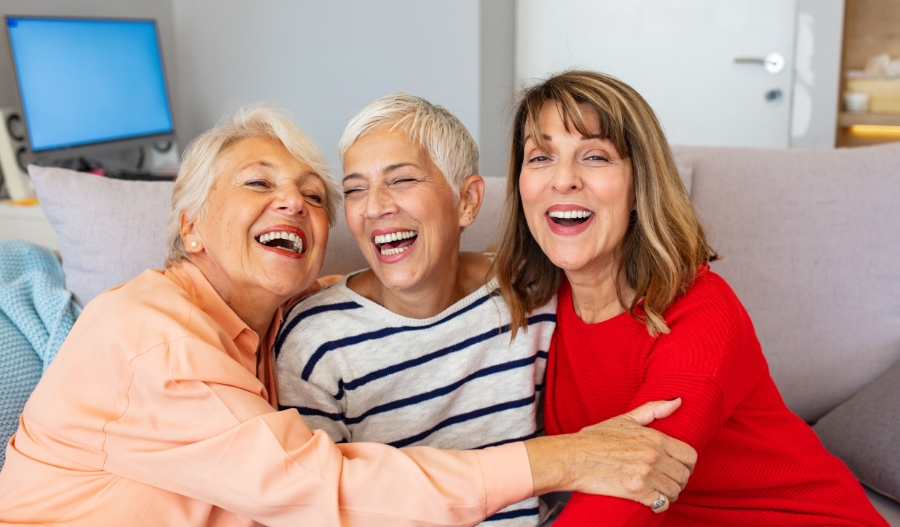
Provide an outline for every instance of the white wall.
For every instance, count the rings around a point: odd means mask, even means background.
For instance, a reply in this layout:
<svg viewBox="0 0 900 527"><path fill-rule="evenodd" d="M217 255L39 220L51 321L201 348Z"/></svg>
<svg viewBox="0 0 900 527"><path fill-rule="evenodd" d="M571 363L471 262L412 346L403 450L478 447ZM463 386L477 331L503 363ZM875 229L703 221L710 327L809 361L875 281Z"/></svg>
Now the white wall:
<svg viewBox="0 0 900 527"><path fill-rule="evenodd" d="M270 0L252 3L239 0L0 0L0 15L13 14L124 17L145 17L158 19L180 146L214 124L230 104L266 101L288 108L323 150L330 164L337 165L337 142L347 120L373 99L400 89L450 107L467 126L481 148L483 176L504 176L508 144L508 112L514 91L515 0L340 0ZM833 143L843 6L844 0L799 0L800 11L815 17L813 111L808 129L791 140L795 146L829 146ZM6 38L0 38L0 106L15 105L17 100Z"/></svg>
<svg viewBox="0 0 900 527"><path fill-rule="evenodd" d="M458 115L482 148L482 172L486 175L503 175L506 153L505 108L513 92L514 0L446 0L423 2L415 0L271 0L253 3L239 0L0 0L0 14L154 18L158 20L180 147L216 123L227 109L239 104L265 101L289 109L303 128L323 150L329 163L337 169L337 143L347 121L370 101L395 91L405 91L444 105ZM6 39L0 37L0 106L18 104Z"/></svg>
<svg viewBox="0 0 900 527"><path fill-rule="evenodd" d="M515 92L515 34L516 0L481 0L480 37L480 129L478 135L481 174L485 176L505 177L509 151L511 119Z"/></svg>
<svg viewBox="0 0 900 527"><path fill-rule="evenodd" d="M496 63L498 55L489 45L482 54L482 1L476 0L419 1L415 0L344 0L338 3L313 0L276 0L250 3L243 0L173 0L177 62L180 138L190 139L214 124L230 104L265 101L290 109L301 126L323 150L330 164L338 168L337 145L345 124L354 114L376 98L397 91L404 91L446 106L460 118L478 142L484 131L482 112L491 117L500 112L497 101L512 91L512 63L505 79L489 66L486 75L494 85L482 86L482 63ZM508 60L512 62L512 12L504 23L504 6L511 12L512 1L482 0L496 5L485 7L489 36L496 35L498 27L509 35ZM483 166L496 166L497 134L491 137L492 151Z"/></svg>

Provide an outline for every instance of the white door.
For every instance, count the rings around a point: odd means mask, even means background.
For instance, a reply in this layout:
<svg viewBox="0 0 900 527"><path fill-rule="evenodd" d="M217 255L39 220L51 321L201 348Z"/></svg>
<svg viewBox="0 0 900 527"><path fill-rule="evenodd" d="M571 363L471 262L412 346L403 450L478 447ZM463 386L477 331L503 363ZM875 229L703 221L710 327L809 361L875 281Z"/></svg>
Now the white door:
<svg viewBox="0 0 900 527"><path fill-rule="evenodd" d="M584 68L608 73L630 84L651 103L672 144L788 147L790 140L791 101L797 0L517 0L516 78L521 87L563 69ZM761 59L782 57L781 68Z"/></svg>

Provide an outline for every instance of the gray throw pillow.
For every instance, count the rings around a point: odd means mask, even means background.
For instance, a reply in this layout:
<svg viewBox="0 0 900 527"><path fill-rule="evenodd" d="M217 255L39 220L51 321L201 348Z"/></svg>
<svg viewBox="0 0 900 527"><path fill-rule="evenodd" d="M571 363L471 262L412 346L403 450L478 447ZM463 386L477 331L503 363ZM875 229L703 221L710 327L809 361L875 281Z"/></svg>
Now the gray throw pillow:
<svg viewBox="0 0 900 527"><path fill-rule="evenodd" d="M900 500L900 412L900 361L886 372L859 391L847 401L834 409L819 420L813 427L825 447L832 453L844 461L859 480L868 487L899 502Z"/></svg>
<svg viewBox="0 0 900 527"><path fill-rule="evenodd" d="M171 209L172 182L130 181L107 178L60 168L29 166L29 172L43 210L57 234L67 289L72 292L76 301L83 306L100 293L114 286L129 281L148 268L162 269L166 258L165 228Z"/></svg>

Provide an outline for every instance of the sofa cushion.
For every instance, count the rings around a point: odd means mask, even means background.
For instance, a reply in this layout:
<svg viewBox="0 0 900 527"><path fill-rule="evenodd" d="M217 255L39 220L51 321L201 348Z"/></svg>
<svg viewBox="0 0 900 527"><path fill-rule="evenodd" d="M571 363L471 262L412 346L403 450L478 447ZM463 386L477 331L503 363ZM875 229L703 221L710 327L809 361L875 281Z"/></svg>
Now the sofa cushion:
<svg viewBox="0 0 900 527"><path fill-rule="evenodd" d="M900 499L900 411L900 361L891 368L848 400L821 418L813 428L826 448L844 461L860 481L870 488L899 502Z"/></svg>
<svg viewBox="0 0 900 527"><path fill-rule="evenodd" d="M892 500L869 489L865 489L867 495L878 513L881 514L891 527L900 527L900 503Z"/></svg>
<svg viewBox="0 0 900 527"><path fill-rule="evenodd" d="M734 289L751 316L773 376L790 408L811 423L880 375L900 357L900 264L900 143L861 148L772 150L742 148L680 147L675 155L690 158L692 169L692 196L713 247L725 258L712 266Z"/></svg>
<svg viewBox="0 0 900 527"><path fill-rule="evenodd" d="M67 289L72 292L76 301L83 306L97 295L109 288L132 279L148 268L162 269L166 258L165 227L171 208L172 182L135 181L117 180L55 167L39 167L31 165L29 171L44 212L57 234Z"/></svg>

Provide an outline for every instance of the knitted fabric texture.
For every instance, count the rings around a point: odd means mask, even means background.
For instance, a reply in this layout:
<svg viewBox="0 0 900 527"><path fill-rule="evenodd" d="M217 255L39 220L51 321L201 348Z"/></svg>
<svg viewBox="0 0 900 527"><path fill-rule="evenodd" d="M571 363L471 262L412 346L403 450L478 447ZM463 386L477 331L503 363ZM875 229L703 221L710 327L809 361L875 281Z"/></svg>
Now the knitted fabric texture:
<svg viewBox="0 0 900 527"><path fill-rule="evenodd" d="M6 444L18 427L19 417L27 400L43 373L55 356L81 310L66 289L61 264L51 251L20 240L0 240L0 442L0 468L4 465Z"/></svg>

